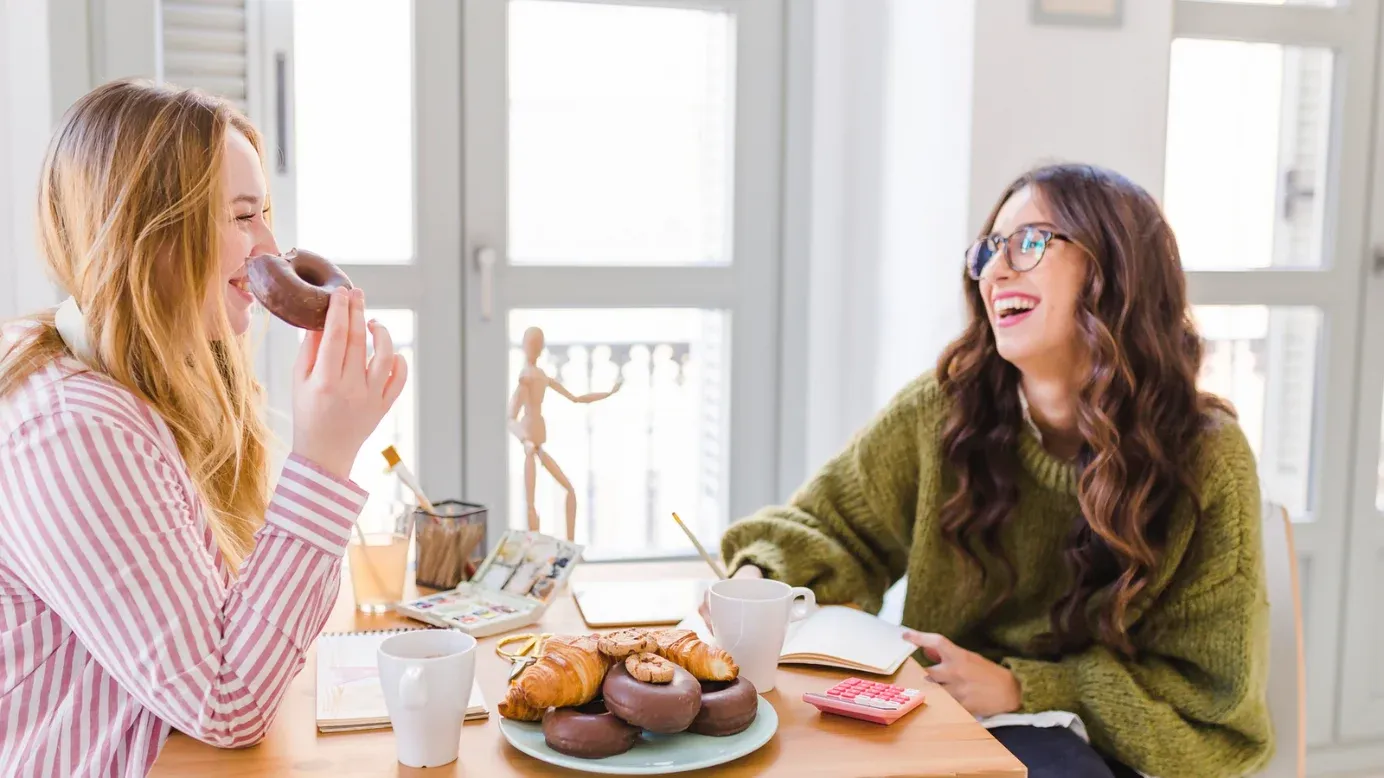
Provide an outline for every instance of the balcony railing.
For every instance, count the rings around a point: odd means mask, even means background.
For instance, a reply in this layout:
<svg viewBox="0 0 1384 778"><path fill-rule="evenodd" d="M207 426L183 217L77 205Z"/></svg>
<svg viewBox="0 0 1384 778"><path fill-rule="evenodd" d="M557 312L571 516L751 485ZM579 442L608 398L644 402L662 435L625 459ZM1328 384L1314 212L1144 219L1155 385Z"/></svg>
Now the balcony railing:
<svg viewBox="0 0 1384 778"><path fill-rule="evenodd" d="M538 365L575 395L609 390L619 374L625 378L620 392L601 402L577 406L550 390L543 405L548 434L546 450L572 483L578 500L576 540L587 545L587 558L691 552L693 548L670 517L676 511L700 537L713 538L724 524L727 499L725 475L728 389L720 356L705 348L695 350L692 343L633 339L620 342L549 342ZM534 498L545 532L564 533L565 493L539 464ZM511 527L527 527L522 445L511 437L509 449L509 510ZM516 343L510 350L510 375L513 382L523 364L523 352Z"/></svg>

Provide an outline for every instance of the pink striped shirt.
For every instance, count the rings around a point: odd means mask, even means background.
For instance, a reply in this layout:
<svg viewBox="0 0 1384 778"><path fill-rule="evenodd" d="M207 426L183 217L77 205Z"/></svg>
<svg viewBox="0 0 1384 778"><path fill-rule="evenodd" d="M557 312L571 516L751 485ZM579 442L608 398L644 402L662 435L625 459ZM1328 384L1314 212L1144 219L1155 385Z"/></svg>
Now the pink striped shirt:
<svg viewBox="0 0 1384 778"><path fill-rule="evenodd" d="M346 542L366 495L354 484L331 477L303 459L290 458L283 469L255 546L236 580L228 575L206 522L205 514L169 429L149 407L111 381L89 373L72 375L79 363L65 359L35 374L18 393L0 401L0 776L143 776L148 772L172 728L217 747L241 747L259 742L274 719L279 702L334 605Z"/></svg>

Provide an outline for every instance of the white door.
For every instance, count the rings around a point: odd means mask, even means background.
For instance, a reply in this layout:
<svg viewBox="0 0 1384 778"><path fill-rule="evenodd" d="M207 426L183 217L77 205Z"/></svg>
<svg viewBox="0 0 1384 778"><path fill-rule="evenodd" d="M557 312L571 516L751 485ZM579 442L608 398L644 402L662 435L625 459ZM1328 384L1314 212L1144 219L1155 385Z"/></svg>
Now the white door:
<svg viewBox="0 0 1384 778"><path fill-rule="evenodd" d="M1368 234L1363 277L1363 334L1360 346L1360 378L1358 399L1352 409L1355 415L1353 487L1345 566L1351 586L1345 591L1343 645L1341 719L1341 737L1355 739L1384 736L1384 667L1379 666L1384 640L1384 604L1380 604L1384 586L1384 440L1384 314L1384 123L1376 119L1373 138L1374 148ZM1384 85L1380 85L1380 105L1384 105Z"/></svg>
<svg viewBox="0 0 1384 778"><path fill-rule="evenodd" d="M575 395L606 390L622 375L622 391L599 403L576 405L550 390L543 407L548 439L544 449L573 488L577 506L576 541L587 545L586 559L692 554L692 547L670 516L676 511L711 549L728 521L775 498L782 2L778 0L467 0L462 21L465 175L466 497L489 506L491 533L527 525L523 448L506 430L507 407L522 360L521 339L527 327L541 327L547 340L539 365ZM544 532L564 534L567 493L541 465L536 472L535 506Z"/></svg>
<svg viewBox="0 0 1384 778"><path fill-rule="evenodd" d="M1165 208L1179 241L1195 314L1208 344L1201 385L1231 399L1258 459L1264 495L1286 505L1295 521L1306 621L1308 738L1319 745L1364 727L1354 682L1338 685L1338 673L1352 670L1341 662L1342 601L1348 593L1346 564L1352 555L1346 545L1358 518L1351 496L1357 365L1362 345L1360 286L1366 234L1379 7L1376 2L1223 2L1180 0L1176 3L1168 98ZM1376 422L1382 392L1376 379L1370 418Z"/></svg>
<svg viewBox="0 0 1384 778"><path fill-rule="evenodd" d="M260 99L255 119L268 140L275 230L281 249L302 246L341 264L354 283L367 291L367 315L384 323L410 364L409 387L360 453L351 477L372 494L361 521L367 529L378 526L412 498L396 478L384 472L383 448L393 444L434 500L462 495L460 210L459 9L454 3L377 0L252 0L250 29ZM301 332L271 320L264 350L270 405L287 410L291 397L290 373Z"/></svg>

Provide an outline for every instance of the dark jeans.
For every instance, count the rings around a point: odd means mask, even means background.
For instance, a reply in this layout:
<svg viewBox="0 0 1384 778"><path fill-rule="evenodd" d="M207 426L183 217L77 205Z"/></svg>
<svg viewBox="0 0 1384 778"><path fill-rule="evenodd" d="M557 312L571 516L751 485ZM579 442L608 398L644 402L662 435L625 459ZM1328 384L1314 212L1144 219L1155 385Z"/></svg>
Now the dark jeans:
<svg viewBox="0 0 1384 778"><path fill-rule="evenodd" d="M1140 778L1136 771L1110 758L1103 756L1068 728L1061 727L1003 726L988 730L1028 769L1029 778Z"/></svg>

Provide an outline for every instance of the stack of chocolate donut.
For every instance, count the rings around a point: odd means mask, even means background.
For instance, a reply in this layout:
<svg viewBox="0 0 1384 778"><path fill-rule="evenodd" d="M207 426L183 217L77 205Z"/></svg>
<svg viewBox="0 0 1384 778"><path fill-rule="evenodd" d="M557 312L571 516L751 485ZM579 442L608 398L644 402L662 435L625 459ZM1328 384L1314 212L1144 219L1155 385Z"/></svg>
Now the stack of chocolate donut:
<svg viewBox="0 0 1384 778"><path fill-rule="evenodd" d="M726 652L702 641L690 630L626 630L603 635L590 635L560 643L560 652L545 651L543 656L515 680L500 707L502 717L541 721L547 745L556 751L575 757L598 759L622 753L636 746L643 732L662 734L690 733L709 736L730 736L746 730L757 717L758 696L751 682L739 676L738 668ZM547 693L554 683L576 679L583 688L581 695L552 696ZM575 704L543 706L543 702L558 699ZM598 685L592 683L591 667L602 676ZM582 646L582 655L570 651L575 646ZM553 669L565 674L554 679ZM557 655L544 667L551 652Z"/></svg>

